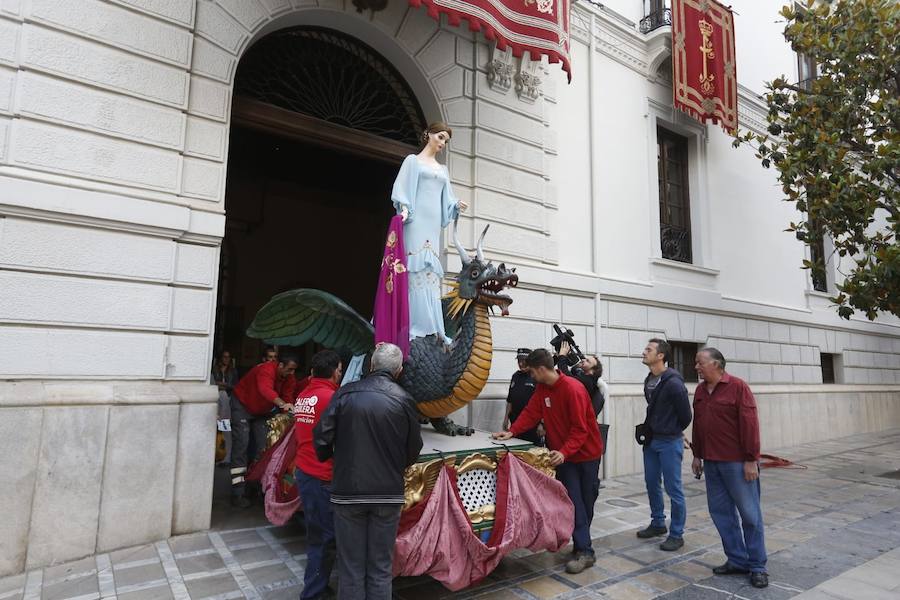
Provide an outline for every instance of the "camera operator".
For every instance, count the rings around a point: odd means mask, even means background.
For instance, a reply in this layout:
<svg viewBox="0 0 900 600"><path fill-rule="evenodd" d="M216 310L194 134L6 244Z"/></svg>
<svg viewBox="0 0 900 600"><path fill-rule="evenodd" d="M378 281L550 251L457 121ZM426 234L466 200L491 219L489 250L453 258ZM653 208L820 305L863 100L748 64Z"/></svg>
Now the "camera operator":
<svg viewBox="0 0 900 600"><path fill-rule="evenodd" d="M584 358L572 364L570 355L572 351L570 344L566 341L562 341L557 357L557 366L562 374L576 378L585 387L591 399L596 417L601 412L607 396L599 387L599 380L602 370L599 360L595 355L585 355Z"/></svg>

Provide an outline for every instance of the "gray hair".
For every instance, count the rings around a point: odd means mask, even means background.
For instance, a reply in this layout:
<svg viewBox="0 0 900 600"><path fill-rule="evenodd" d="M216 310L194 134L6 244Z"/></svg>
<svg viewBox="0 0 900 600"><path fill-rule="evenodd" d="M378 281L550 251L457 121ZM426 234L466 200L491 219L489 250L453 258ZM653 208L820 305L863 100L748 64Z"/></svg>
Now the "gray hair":
<svg viewBox="0 0 900 600"><path fill-rule="evenodd" d="M717 363L718 368L724 370L726 365L726 360L722 354L719 350L713 347L704 347L698 352L705 352L709 356L711 360Z"/></svg>
<svg viewBox="0 0 900 600"><path fill-rule="evenodd" d="M380 370L385 370L396 376L402 367L403 361L403 355L401 349L396 345L389 343L382 343L377 345L373 353L371 361L371 368L373 371Z"/></svg>

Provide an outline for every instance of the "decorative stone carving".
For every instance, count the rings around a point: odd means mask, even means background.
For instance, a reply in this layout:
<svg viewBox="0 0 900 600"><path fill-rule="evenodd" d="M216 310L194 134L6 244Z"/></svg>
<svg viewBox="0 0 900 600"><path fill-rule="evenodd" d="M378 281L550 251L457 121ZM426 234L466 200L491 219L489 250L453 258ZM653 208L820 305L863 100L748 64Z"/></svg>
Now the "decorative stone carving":
<svg viewBox="0 0 900 600"><path fill-rule="evenodd" d="M530 55L525 54L520 61L519 70L515 76L515 89L518 96L521 100L528 102L533 102L541 96L541 79L539 75L540 62L530 60Z"/></svg>
<svg viewBox="0 0 900 600"><path fill-rule="evenodd" d="M492 57L487 66L487 79L491 88L503 93L509 90L512 86L513 72L513 57L510 49L508 48L504 51L500 51L494 46L492 50Z"/></svg>

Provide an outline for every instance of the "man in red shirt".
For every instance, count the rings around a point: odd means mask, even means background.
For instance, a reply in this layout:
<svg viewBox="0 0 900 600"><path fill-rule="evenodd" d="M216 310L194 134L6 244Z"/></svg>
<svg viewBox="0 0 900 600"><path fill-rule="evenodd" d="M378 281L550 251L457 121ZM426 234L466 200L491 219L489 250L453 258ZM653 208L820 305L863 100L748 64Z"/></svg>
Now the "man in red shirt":
<svg viewBox="0 0 900 600"><path fill-rule="evenodd" d="M296 357L282 356L278 360L264 362L254 367L239 381L233 392L232 413L231 421L232 429L232 484L231 501L233 505L243 508L250 506L250 502L245 496L245 478L248 462L248 448L251 434L256 444L256 450L258 454L265 448L266 430L266 421L277 408L286 412L291 411L290 395L296 383L293 375L298 365Z"/></svg>
<svg viewBox="0 0 900 600"><path fill-rule="evenodd" d="M313 429L328 406L342 376L342 364L339 355L331 350L322 350L313 356L311 364L311 377L308 384L297 397L294 407L295 424L294 433L297 443L295 476L303 508L307 532L307 563L304 576L304 588L300 596L301 600L311 600L320 598L324 595L334 565L336 554L334 520L330 502L333 460L318 461L313 444Z"/></svg>
<svg viewBox="0 0 900 600"><path fill-rule="evenodd" d="M693 453L692 471L699 477L705 470L708 509L721 538L727 562L712 569L716 575L750 574L750 584L762 589L768 585L763 518L761 510L759 473L760 443L759 423L756 402L746 382L725 372L726 360L716 348L704 348L697 353L695 367L701 379L694 396Z"/></svg>
<svg viewBox="0 0 900 600"><path fill-rule="evenodd" d="M535 349L525 359L536 385L535 391L525 408L508 430L492 434L495 439L505 440L530 430L543 420L546 433L546 446L550 450L551 464L556 467L557 478L566 488L575 509L575 519L573 535L573 558L565 565L568 573L578 573L593 565L595 560L591 542L590 529L595 503L599 493L599 464L603 447L591 400L582 384L574 378L563 375L555 369L552 355L546 349Z"/></svg>

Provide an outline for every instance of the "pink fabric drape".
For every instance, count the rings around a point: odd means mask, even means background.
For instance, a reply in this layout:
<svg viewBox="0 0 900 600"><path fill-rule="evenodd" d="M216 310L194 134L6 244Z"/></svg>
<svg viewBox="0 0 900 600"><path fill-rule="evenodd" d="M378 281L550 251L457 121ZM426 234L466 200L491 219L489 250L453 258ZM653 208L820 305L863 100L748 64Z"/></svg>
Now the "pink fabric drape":
<svg viewBox="0 0 900 600"><path fill-rule="evenodd" d="M374 310L375 342L390 342L400 347L405 358L409 353L409 339L410 325L408 283L408 276L403 238L403 221L399 215L392 218L388 231L376 295Z"/></svg>
<svg viewBox="0 0 900 600"><path fill-rule="evenodd" d="M455 471L447 467L443 469L416 522L402 521L396 544L393 571L395 576L429 575L451 590L459 590L479 581L489 574L506 554L517 548L557 551L569 541L574 527L574 508L562 484L531 467L509 453L498 466L497 479L496 517L492 534L486 545L474 533L457 490Z"/></svg>
<svg viewBox="0 0 900 600"><path fill-rule="evenodd" d="M296 439L291 427L277 444L268 450L252 468L246 479L251 480L259 480L264 492L265 515L272 524L280 526L288 522L292 515L301 508L301 501L295 484L285 489L284 482L285 474L293 470L296 453Z"/></svg>

